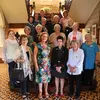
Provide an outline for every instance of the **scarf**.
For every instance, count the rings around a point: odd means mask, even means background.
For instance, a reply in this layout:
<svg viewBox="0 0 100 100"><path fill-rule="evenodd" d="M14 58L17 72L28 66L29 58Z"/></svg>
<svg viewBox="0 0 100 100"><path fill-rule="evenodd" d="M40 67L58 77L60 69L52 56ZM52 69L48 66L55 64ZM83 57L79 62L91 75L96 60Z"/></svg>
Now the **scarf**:
<svg viewBox="0 0 100 100"><path fill-rule="evenodd" d="M29 74L29 79L32 80L32 71L30 65L30 61L28 59L25 48L21 45L21 56L24 58L25 62L24 61L22 68L23 66L24 76L25 77L27 77Z"/></svg>

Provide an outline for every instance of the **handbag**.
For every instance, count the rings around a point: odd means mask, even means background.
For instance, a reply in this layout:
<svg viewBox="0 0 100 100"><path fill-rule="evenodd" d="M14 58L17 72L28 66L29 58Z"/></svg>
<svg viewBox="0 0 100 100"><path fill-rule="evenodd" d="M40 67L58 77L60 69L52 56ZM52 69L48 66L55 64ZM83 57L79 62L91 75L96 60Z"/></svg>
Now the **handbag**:
<svg viewBox="0 0 100 100"><path fill-rule="evenodd" d="M12 72L12 79L18 81L23 82L24 80L24 72L22 67L23 65L23 63L16 63Z"/></svg>

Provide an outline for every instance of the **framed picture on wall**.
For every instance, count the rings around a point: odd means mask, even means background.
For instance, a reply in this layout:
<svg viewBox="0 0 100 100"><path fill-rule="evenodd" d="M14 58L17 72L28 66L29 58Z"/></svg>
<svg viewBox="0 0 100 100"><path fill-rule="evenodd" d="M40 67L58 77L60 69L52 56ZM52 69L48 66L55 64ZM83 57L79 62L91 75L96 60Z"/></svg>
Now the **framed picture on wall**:
<svg viewBox="0 0 100 100"><path fill-rule="evenodd" d="M86 28L86 32L89 33L91 33L91 29L90 28Z"/></svg>
<svg viewBox="0 0 100 100"><path fill-rule="evenodd" d="M92 38L96 38L97 29L97 25L95 24L93 24L91 30L91 32Z"/></svg>

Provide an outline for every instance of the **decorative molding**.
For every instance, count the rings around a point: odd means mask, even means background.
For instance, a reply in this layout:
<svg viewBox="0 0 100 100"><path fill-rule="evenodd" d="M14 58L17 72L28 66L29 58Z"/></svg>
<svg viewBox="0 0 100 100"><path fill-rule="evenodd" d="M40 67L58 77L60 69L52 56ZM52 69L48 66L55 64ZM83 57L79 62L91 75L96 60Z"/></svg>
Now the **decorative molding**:
<svg viewBox="0 0 100 100"><path fill-rule="evenodd" d="M9 28L24 28L26 24L27 23L9 23Z"/></svg>
<svg viewBox="0 0 100 100"><path fill-rule="evenodd" d="M79 28L85 28L85 24L83 23L79 23Z"/></svg>

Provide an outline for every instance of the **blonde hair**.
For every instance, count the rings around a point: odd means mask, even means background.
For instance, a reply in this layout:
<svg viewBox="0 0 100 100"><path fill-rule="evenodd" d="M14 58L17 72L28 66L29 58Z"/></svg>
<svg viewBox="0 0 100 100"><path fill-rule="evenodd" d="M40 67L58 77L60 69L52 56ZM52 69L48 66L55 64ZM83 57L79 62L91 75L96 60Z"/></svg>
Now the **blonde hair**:
<svg viewBox="0 0 100 100"><path fill-rule="evenodd" d="M43 18L41 19L46 21L48 19L45 18Z"/></svg>
<svg viewBox="0 0 100 100"><path fill-rule="evenodd" d="M71 46L72 44L73 43L77 43L79 46L79 41L75 40L72 40L70 44Z"/></svg>
<svg viewBox="0 0 100 100"><path fill-rule="evenodd" d="M54 15L53 20L55 18L59 18L59 16L58 15Z"/></svg>
<svg viewBox="0 0 100 100"><path fill-rule="evenodd" d="M78 22L74 22L72 26L72 29L76 24L79 28L79 23Z"/></svg>
<svg viewBox="0 0 100 100"><path fill-rule="evenodd" d="M43 25L40 24L36 25L35 29L36 28L37 30L38 27L42 28L42 26Z"/></svg>
<svg viewBox="0 0 100 100"><path fill-rule="evenodd" d="M90 33L86 33L88 34L85 34L85 36L90 36L92 39L92 35Z"/></svg>

